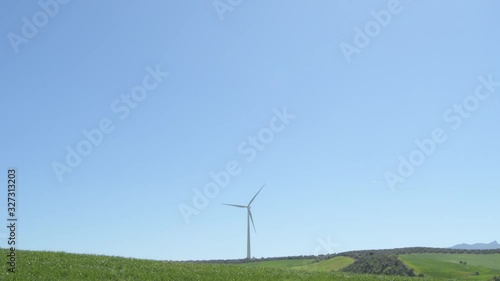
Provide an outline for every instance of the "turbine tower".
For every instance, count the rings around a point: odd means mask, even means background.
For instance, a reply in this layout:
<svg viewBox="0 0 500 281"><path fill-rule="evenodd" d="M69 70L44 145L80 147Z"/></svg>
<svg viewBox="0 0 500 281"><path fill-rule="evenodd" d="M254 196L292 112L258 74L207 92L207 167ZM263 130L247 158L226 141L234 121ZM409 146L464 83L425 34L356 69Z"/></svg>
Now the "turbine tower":
<svg viewBox="0 0 500 281"><path fill-rule="evenodd" d="M226 204L222 204L225 205L240 208L246 208L247 210L247 259L250 260L251 258L251 252L250 231L250 221L251 221L253 228L256 234L256 231L251 211L251 205L254 200L263 188L266 185L264 184L254 196L250 201L247 206L242 205Z"/></svg>

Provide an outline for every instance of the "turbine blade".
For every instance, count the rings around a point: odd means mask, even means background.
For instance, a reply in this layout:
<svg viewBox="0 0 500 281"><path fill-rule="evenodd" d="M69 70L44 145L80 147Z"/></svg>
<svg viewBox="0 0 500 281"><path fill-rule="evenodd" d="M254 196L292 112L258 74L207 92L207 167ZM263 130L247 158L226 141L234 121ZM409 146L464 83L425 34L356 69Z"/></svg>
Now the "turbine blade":
<svg viewBox="0 0 500 281"><path fill-rule="evenodd" d="M254 228L254 232L256 233L256 229L254 223L252 214L250 210L248 210L249 214L252 224L253 228Z"/></svg>
<svg viewBox="0 0 500 281"><path fill-rule="evenodd" d="M241 208L247 208L247 206L240 205L228 204L221 204L223 205L236 207Z"/></svg>
<svg viewBox="0 0 500 281"><path fill-rule="evenodd" d="M265 183L254 196L249 203L248 206L252 205L251 204L263 188L265 185Z"/></svg>

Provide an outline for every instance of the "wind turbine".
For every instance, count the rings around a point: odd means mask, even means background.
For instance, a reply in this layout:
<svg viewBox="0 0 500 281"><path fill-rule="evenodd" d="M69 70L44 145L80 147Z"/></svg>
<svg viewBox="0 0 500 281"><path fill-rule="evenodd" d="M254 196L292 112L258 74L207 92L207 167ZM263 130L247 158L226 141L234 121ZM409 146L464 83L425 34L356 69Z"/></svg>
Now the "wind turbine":
<svg viewBox="0 0 500 281"><path fill-rule="evenodd" d="M252 226L256 234L256 231L251 211L251 205L254 200L263 188L266 185L264 184L254 196L250 201L247 206L242 205L226 204L222 204L225 205L240 208L246 208L247 210L247 259L249 260L251 259L251 255L250 230L250 221L252 222Z"/></svg>

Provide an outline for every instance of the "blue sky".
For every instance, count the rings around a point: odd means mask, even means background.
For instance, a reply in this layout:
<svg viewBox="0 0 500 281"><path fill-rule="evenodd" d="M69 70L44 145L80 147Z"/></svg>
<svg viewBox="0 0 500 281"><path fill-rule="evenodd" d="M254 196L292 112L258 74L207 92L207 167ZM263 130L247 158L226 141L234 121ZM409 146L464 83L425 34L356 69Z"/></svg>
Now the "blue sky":
<svg viewBox="0 0 500 281"><path fill-rule="evenodd" d="M324 253L321 241L334 241L333 252L359 249L416 246L448 247L463 242L489 242L500 239L500 216L496 210L500 193L498 186L500 87L478 103L457 130L442 116L456 104L473 101L477 86L483 95L488 92L477 77L500 81L498 1L458 1L452 5L442 2L401 0L390 20L355 54L346 59L340 47L343 43L356 47L356 28L363 30L375 19L371 12L378 12L398 3L387 1L324 1L307 2L274 1L262 3L244 1L219 16L211 1L127 1L123 2L77 1L49 6L54 15L21 43L11 43L12 34L23 36L23 18L43 20L43 8L35 2L1 2L0 7L0 68L2 80L0 138L1 169L18 168L18 245L23 249L91 253L155 259L195 259L240 258L246 255L246 212L226 207L220 203L246 204L263 183L268 183L252 205L257 232L252 238L253 255L259 257ZM438 127L447 137L404 182L391 189L384 176L388 171L397 174L400 154L405 159L418 148L414 141L428 139ZM241 171L186 223L178 207L191 205L196 192L212 181L209 173L224 170L230 161L237 162ZM108 120L113 127L81 162L59 180L52 163L66 165L67 145L73 149L86 139L81 130L96 130L102 120ZM295 117L250 160L237 147L268 128L276 113L285 109ZM125 118L111 108L113 103L140 87L145 79L155 85ZM170 74L153 81L147 68ZM7 232L0 231L0 247L6 247ZM0 201L6 202L6 192L1 192Z"/></svg>

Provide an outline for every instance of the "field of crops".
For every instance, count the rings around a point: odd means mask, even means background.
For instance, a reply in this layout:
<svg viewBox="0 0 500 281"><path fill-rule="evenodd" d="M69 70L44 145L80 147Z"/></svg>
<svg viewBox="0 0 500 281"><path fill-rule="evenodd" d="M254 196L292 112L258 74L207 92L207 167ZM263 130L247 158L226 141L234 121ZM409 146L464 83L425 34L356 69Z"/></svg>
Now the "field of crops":
<svg viewBox="0 0 500 281"><path fill-rule="evenodd" d="M301 265L301 266L292 267L292 269L303 270L316 271L325 272L338 271L348 266L354 262L354 259L353 259L349 257L338 256L340 257L336 257L329 259L320 261L320 262Z"/></svg>
<svg viewBox="0 0 500 281"><path fill-rule="evenodd" d="M334 258L323 260L315 263L315 259L287 259L281 260L261 261L245 263L241 264L241 266L249 267L270 268L282 268L298 270L314 271L325 272L338 271L354 262L354 259L347 257L334 257Z"/></svg>
<svg viewBox="0 0 500 281"><path fill-rule="evenodd" d="M362 281L375 280L379 281L392 280L396 281L415 280L411 278L383 277L375 276L337 273L316 272L275 268L241 266L237 265L207 264L193 264L142 260L103 256L69 254L65 253L18 251L18 259L17 272L13 274L7 274L6 263L2 262L0 280L47 281L69 280L73 281L84 280L98 281L115 280L128 280L132 281L147 280L183 280L196 281L257 280L261 281L288 280L311 280L326 281L339 280ZM0 256L5 257L7 252L0 249Z"/></svg>
<svg viewBox="0 0 500 281"><path fill-rule="evenodd" d="M436 279L480 280L492 280L493 276L500 276L500 254L411 254L407 255L401 255L399 258L406 264L414 269L417 274L423 272L428 277Z"/></svg>

